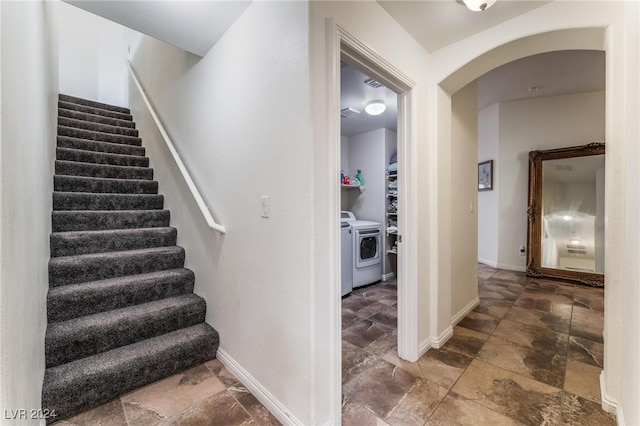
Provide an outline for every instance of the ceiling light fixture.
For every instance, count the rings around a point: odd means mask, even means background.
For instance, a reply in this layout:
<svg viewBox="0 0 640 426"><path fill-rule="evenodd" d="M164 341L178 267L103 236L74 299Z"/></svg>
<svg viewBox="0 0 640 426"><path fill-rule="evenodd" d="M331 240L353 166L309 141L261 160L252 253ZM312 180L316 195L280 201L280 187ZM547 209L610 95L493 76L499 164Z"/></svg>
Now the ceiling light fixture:
<svg viewBox="0 0 640 426"><path fill-rule="evenodd" d="M386 106L383 100L373 100L369 102L368 102L365 107L365 111L370 115L374 115L374 116L382 114L386 109Z"/></svg>
<svg viewBox="0 0 640 426"><path fill-rule="evenodd" d="M497 0L457 0L458 2L463 4L469 9L473 11L483 11L487 9L493 5Z"/></svg>
<svg viewBox="0 0 640 426"><path fill-rule="evenodd" d="M565 221L573 221L574 217L570 215L567 215L563 216L563 218Z"/></svg>
<svg viewBox="0 0 640 426"><path fill-rule="evenodd" d="M570 244L573 245L578 245L582 242L578 239L570 239Z"/></svg>

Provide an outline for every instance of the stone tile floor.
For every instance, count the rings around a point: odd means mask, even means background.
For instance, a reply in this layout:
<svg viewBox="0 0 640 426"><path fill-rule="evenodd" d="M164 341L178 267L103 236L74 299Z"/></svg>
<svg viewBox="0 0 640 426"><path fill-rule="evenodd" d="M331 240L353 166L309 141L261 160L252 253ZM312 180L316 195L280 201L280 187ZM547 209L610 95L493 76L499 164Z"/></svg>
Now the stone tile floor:
<svg viewBox="0 0 640 426"><path fill-rule="evenodd" d="M603 363L603 290L555 281L528 278L522 273L501 270L479 265L479 305L455 327L453 337L439 349L431 349L413 364L397 358L396 282L380 283L356 290L342 300L343 330L343 425L474 425L615 425L615 420L600 408L599 376Z"/></svg>
<svg viewBox="0 0 640 426"><path fill-rule="evenodd" d="M342 301L343 331L343 422L344 426L389 425L474 425L615 425L615 421L600 409L599 376L603 362L603 290L558 282L527 278L524 274L494 269L479 264L479 306L455 327L453 336L442 348L429 350L415 364L397 358L397 295L395 282L384 282L356 290ZM151 384L94 409L57 422L56 426L76 425L81 426L230 425L279 425L277 419L216 359L187 371Z"/></svg>
<svg viewBox="0 0 640 426"><path fill-rule="evenodd" d="M161 380L131 392L103 405L52 424L56 426L156 426L180 425L197 426L212 425L227 426L233 425L260 426L280 425L277 419L217 360L213 360L184 372Z"/></svg>

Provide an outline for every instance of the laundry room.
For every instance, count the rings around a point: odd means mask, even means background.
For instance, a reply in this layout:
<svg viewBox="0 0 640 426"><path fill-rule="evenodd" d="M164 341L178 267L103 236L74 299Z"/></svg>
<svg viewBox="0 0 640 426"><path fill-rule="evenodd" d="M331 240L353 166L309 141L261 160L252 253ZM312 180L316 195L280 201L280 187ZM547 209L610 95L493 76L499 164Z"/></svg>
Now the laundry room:
<svg viewBox="0 0 640 426"><path fill-rule="evenodd" d="M398 214L397 143L397 94L351 65L343 64L341 75L341 174L339 178L341 187L342 261L342 292L343 296L354 289L381 281L395 280L397 269Z"/></svg>

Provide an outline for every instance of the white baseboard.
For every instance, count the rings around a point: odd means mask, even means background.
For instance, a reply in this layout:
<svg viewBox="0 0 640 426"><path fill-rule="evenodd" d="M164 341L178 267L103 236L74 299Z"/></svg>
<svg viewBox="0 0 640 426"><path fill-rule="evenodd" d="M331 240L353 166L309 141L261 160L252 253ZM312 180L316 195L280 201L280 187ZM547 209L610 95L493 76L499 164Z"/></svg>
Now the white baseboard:
<svg viewBox="0 0 640 426"><path fill-rule="evenodd" d="M303 423L287 410L285 406L279 401L248 372L228 354L224 350L219 348L217 352L217 358L265 407L284 425L303 425Z"/></svg>
<svg viewBox="0 0 640 426"><path fill-rule="evenodd" d="M478 262L488 266L490 266L494 268L498 268L498 263L494 261L486 260L487 259L478 258Z"/></svg>
<svg viewBox="0 0 640 426"><path fill-rule="evenodd" d="M389 272L391 273L383 274L380 280L384 282L389 281L395 279L395 273L393 272Z"/></svg>
<svg viewBox="0 0 640 426"><path fill-rule="evenodd" d="M526 272L526 266L518 265L513 265L503 264L499 263L497 267L499 269L501 269L513 271Z"/></svg>
<svg viewBox="0 0 640 426"><path fill-rule="evenodd" d="M486 259L478 258L478 262L488 266L493 267L499 269L509 270L513 271L526 272L526 266L520 265L512 265L500 263Z"/></svg>
<svg viewBox="0 0 640 426"><path fill-rule="evenodd" d="M418 350L418 357L420 357L425 353L431 348L437 349L443 346L453 335L453 328L454 327L450 326L442 332L439 336L435 337L431 337L427 339L420 343Z"/></svg>
<svg viewBox="0 0 640 426"><path fill-rule="evenodd" d="M470 302L460 311L455 315L453 317L451 321L453 327L454 326L458 324L458 323L479 305L479 299L477 296L475 299Z"/></svg>
<svg viewBox="0 0 640 426"><path fill-rule="evenodd" d="M622 426L626 425L623 414L622 409L619 403L616 399L609 396L606 391L606 381L604 373L604 369L600 374L599 379L600 384L601 400L601 408L605 411L611 414L616 416L617 425Z"/></svg>

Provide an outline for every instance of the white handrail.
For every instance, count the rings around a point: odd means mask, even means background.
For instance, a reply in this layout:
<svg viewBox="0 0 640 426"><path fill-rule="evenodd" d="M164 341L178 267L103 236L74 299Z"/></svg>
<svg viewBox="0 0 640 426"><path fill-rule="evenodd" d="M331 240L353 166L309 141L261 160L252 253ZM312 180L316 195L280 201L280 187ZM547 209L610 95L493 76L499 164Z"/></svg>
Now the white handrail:
<svg viewBox="0 0 640 426"><path fill-rule="evenodd" d="M126 63L132 78L145 103L147 108L163 138L188 187L209 227L223 234L227 233L225 227L215 221L213 217L190 175L168 135L154 109L146 95L144 90L133 69L130 61L126 59Z"/></svg>

